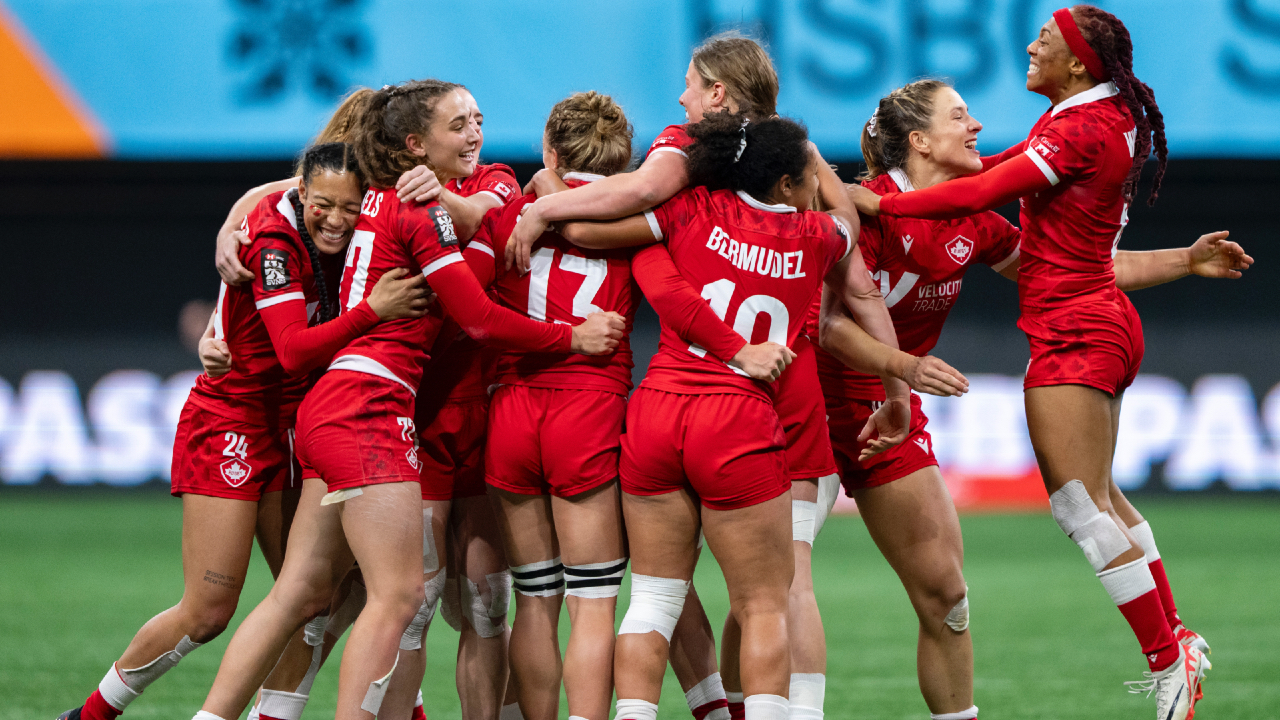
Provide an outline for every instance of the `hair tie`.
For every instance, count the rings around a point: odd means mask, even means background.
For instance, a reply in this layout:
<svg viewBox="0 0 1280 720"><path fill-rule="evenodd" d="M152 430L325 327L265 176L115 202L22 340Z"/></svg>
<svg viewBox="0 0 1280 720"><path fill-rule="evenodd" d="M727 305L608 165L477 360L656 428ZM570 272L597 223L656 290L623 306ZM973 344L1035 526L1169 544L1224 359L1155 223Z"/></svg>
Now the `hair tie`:
<svg viewBox="0 0 1280 720"><path fill-rule="evenodd" d="M868 136L874 138L877 136L878 107L866 124Z"/></svg>
<svg viewBox="0 0 1280 720"><path fill-rule="evenodd" d="M738 149L733 162L737 163L743 154L747 146L747 136L746 129L749 122L748 120L744 120L740 128L740 136Z"/></svg>
<svg viewBox="0 0 1280 720"><path fill-rule="evenodd" d="M1080 60L1090 74L1101 82L1111 81L1111 75L1096 53L1084 38L1074 17L1068 8L1063 8L1054 12L1053 16L1066 43L1075 56Z"/></svg>

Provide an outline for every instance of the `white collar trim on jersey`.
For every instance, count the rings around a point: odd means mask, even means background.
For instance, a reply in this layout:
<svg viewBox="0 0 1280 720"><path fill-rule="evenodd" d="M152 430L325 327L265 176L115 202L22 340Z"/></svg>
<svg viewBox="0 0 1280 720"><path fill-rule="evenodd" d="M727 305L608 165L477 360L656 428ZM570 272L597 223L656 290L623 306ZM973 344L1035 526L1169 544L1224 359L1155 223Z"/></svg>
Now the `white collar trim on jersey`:
<svg viewBox="0 0 1280 720"><path fill-rule="evenodd" d="M277 210L296 231L297 227L296 214L292 204L289 199L289 192L285 191L276 207Z"/></svg>
<svg viewBox="0 0 1280 720"><path fill-rule="evenodd" d="M1099 84L1090 89L1077 94L1058 104L1051 109L1051 115L1056 115L1062 110L1115 96L1119 93L1117 85L1113 82Z"/></svg>
<svg viewBox="0 0 1280 720"><path fill-rule="evenodd" d="M895 183L901 192L912 192L914 188L909 178L903 169L897 167L889 169L888 174Z"/></svg>
<svg viewBox="0 0 1280 720"><path fill-rule="evenodd" d="M602 179L606 176L581 172L567 172L561 179L565 181L571 180L577 180L589 183Z"/></svg>
<svg viewBox="0 0 1280 720"><path fill-rule="evenodd" d="M769 204L761 202L743 191L740 190L735 192L742 200L752 207L769 212L784 214L796 212L796 208L783 204Z"/></svg>

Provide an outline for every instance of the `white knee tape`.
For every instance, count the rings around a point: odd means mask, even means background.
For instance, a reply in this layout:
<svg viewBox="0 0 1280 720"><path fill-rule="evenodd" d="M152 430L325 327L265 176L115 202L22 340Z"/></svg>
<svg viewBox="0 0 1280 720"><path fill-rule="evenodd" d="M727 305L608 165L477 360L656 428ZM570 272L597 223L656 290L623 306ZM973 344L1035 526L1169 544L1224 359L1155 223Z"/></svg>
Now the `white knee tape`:
<svg viewBox="0 0 1280 720"><path fill-rule="evenodd" d="M446 579L444 573L438 573L435 577L424 583L424 601L405 631L399 645L400 649L414 651L421 649L422 645L422 636L425 628L434 615Z"/></svg>
<svg viewBox="0 0 1280 720"><path fill-rule="evenodd" d="M361 708L377 717L389 683L393 675L398 664L398 655L390 671L383 677L371 683L361 704Z"/></svg>
<svg viewBox="0 0 1280 720"><path fill-rule="evenodd" d="M433 510L429 507L422 510L423 520L423 574L434 572L440 569L438 553L435 546L432 525Z"/></svg>
<svg viewBox="0 0 1280 720"><path fill-rule="evenodd" d="M691 581L642 575L633 573L629 607L620 626L618 634L642 634L656 630L669 642L680 615Z"/></svg>
<svg viewBox="0 0 1280 720"><path fill-rule="evenodd" d="M308 694L291 693L280 691L262 689L260 700L257 707L259 714L280 720L300 720L308 700Z"/></svg>
<svg viewBox="0 0 1280 720"><path fill-rule="evenodd" d="M968 629L969 623L969 604L967 598L967 585L966 587L966 595L957 602L949 612L944 621L954 632L961 633Z"/></svg>
<svg viewBox="0 0 1280 720"><path fill-rule="evenodd" d="M840 493L840 480L839 475L835 473L818 478L818 485L817 514L814 531L815 538L820 533L836 502Z"/></svg>
<svg viewBox="0 0 1280 720"><path fill-rule="evenodd" d="M507 619L512 589L512 576L507 570L486 575L485 581L490 593L488 601L484 600L483 591L479 585L468 578L463 578L463 583L460 588L460 602L466 614L466 619L479 636L483 638L492 638L501 635L507 627Z"/></svg>
<svg viewBox="0 0 1280 720"><path fill-rule="evenodd" d="M564 570L561 560L558 556L554 559L517 566L512 566L510 570L513 577L515 590L524 595L538 597L548 597L564 593Z"/></svg>
<svg viewBox="0 0 1280 720"><path fill-rule="evenodd" d="M304 641L308 646L315 647L323 644L324 635L329 619L329 615L320 615L308 622L304 627Z"/></svg>
<svg viewBox="0 0 1280 720"><path fill-rule="evenodd" d="M617 596L628 564L628 558L618 560L580 565L565 565L566 595L584 598L609 598Z"/></svg>
<svg viewBox="0 0 1280 720"><path fill-rule="evenodd" d="M1131 545L1124 534L1109 515L1100 511L1089 495L1083 483L1078 480L1072 480L1050 496L1052 515L1061 528L1082 550L1095 572L1100 572L1109 563L1130 549Z"/></svg>
<svg viewBox="0 0 1280 720"><path fill-rule="evenodd" d="M799 500L792 500L793 541L804 542L813 545L816 534L816 519L818 511L818 506L816 502Z"/></svg>
<svg viewBox="0 0 1280 720"><path fill-rule="evenodd" d="M458 578L454 577L447 577L443 591L439 611L442 617L451 628L458 632L462 631L461 620L460 589Z"/></svg>
<svg viewBox="0 0 1280 720"><path fill-rule="evenodd" d="M202 645L191 641L189 636L184 636L177 644L174 649L161 655L146 665L133 669L122 669L116 666L105 676L99 688L104 699L115 708L122 710L147 688L152 683L175 666L188 654Z"/></svg>

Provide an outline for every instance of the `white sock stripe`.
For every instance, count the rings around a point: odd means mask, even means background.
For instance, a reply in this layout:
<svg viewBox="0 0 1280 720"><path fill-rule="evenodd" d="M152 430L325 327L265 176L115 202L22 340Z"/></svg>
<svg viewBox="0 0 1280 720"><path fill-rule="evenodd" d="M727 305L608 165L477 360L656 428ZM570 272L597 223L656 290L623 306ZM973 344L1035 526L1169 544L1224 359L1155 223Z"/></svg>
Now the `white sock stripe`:
<svg viewBox="0 0 1280 720"><path fill-rule="evenodd" d="M211 713L201 710L194 715L192 720L224 720L224 719Z"/></svg>
<svg viewBox="0 0 1280 720"><path fill-rule="evenodd" d="M107 703L116 710L123 712L141 693L128 687L119 674L114 664L113 664L101 681L98 687L99 692Z"/></svg>
<svg viewBox="0 0 1280 720"><path fill-rule="evenodd" d="M931 720L976 720L978 717L979 708L975 705L963 711L955 713L931 714L930 716Z"/></svg>
<svg viewBox="0 0 1280 720"><path fill-rule="evenodd" d="M1139 524L1129 528L1129 532L1138 540L1139 544L1143 551L1148 563L1157 562L1161 557L1155 542L1153 532L1148 522L1145 520Z"/></svg>
<svg viewBox="0 0 1280 720"><path fill-rule="evenodd" d="M790 701L785 697L769 694L755 694L744 698L745 714L749 720L788 720L790 713Z"/></svg>
<svg viewBox="0 0 1280 720"><path fill-rule="evenodd" d="M690 710L694 710L710 702L721 700L728 700L723 685L721 673L716 672L705 678L684 694Z"/></svg>
<svg viewBox="0 0 1280 720"><path fill-rule="evenodd" d="M279 720L300 720L308 700L308 695L265 689L261 689L261 696L258 706L258 712Z"/></svg>
<svg viewBox="0 0 1280 720"><path fill-rule="evenodd" d="M658 708L656 704L637 699L625 699L619 698L616 702L616 714L614 720L656 720Z"/></svg>
<svg viewBox="0 0 1280 720"><path fill-rule="evenodd" d="M562 593L564 589L564 567L559 557L549 560L510 567L514 587L516 591L529 596L549 596Z"/></svg>
<svg viewBox="0 0 1280 720"><path fill-rule="evenodd" d="M1155 582L1145 557L1112 569L1099 572L1097 576L1115 604L1119 606L1132 601L1156 589Z"/></svg>

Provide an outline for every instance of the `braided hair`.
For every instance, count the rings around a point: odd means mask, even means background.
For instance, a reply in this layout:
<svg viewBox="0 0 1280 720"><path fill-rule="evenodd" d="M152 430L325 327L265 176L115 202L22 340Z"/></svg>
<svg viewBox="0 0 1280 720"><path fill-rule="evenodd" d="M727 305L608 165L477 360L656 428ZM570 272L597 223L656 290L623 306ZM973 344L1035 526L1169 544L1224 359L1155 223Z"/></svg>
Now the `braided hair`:
<svg viewBox="0 0 1280 720"><path fill-rule="evenodd" d="M783 176L788 175L797 181L801 179L809 162L808 136L806 127L797 121L779 116L749 122L745 112L732 113L726 112L708 113L701 122L686 126L687 133L695 141L687 149L686 164L690 186L706 186L708 190L726 189L743 191L762 202L768 202L770 191Z"/></svg>
<svg viewBox="0 0 1280 720"><path fill-rule="evenodd" d="M301 178L304 184L309 186L316 173L323 170L339 173L353 172L359 178L360 170L351 147L345 143L327 143L312 146L305 151L299 164ZM319 250L310 235L305 222L302 205L297 188L293 188L285 193L294 211L298 233L308 253L311 267L317 288L319 303L318 313L320 323L328 322L336 316L336 307L331 301Z"/></svg>
<svg viewBox="0 0 1280 720"><path fill-rule="evenodd" d="M1136 125L1136 135L1133 164L1124 185L1123 192L1126 200L1131 202L1135 195L1143 166L1154 148L1158 164L1147 202L1148 206L1155 205L1166 169L1168 152L1163 115L1156 102L1153 90L1135 76L1133 69L1133 47L1129 32L1123 23L1114 15L1092 5L1076 5L1070 9L1085 40L1098 56L1116 84L1120 95L1130 110Z"/></svg>
<svg viewBox="0 0 1280 720"><path fill-rule="evenodd" d="M388 85L369 96L358 118L351 124L349 141L353 144L356 157L364 177L373 187L384 188L393 187L402 174L421 163L421 159L411 154L404 143L407 135L424 133L430 127L438 100L443 96L462 87L457 84L433 79L408 81L397 85Z"/></svg>

